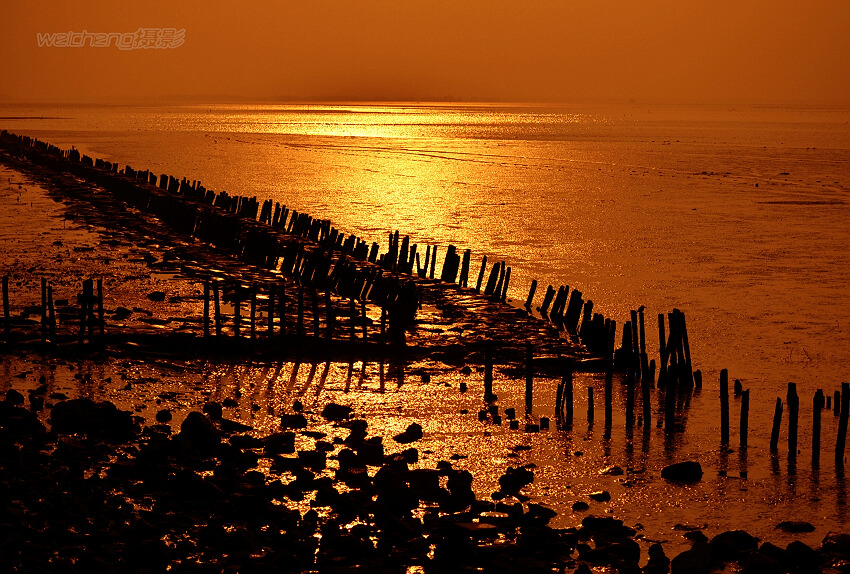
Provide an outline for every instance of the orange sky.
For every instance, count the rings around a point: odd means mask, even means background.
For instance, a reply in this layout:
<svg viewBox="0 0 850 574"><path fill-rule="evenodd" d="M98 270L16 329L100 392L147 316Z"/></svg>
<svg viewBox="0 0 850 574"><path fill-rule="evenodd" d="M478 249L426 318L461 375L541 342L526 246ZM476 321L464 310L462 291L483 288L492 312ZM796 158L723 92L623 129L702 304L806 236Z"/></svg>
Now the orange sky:
<svg viewBox="0 0 850 574"><path fill-rule="evenodd" d="M325 0L238 2L214 0L128 2L100 0L81 0L76 2L3 0L0 17L0 101L71 102L134 101L176 97L208 100L216 97L253 99L563 101L611 100L831 104L850 104L850 2L834 0L605 1L390 0L386 1ZM140 27L186 28L185 44L177 49L120 51L116 48L38 48L37 32L134 32Z"/></svg>

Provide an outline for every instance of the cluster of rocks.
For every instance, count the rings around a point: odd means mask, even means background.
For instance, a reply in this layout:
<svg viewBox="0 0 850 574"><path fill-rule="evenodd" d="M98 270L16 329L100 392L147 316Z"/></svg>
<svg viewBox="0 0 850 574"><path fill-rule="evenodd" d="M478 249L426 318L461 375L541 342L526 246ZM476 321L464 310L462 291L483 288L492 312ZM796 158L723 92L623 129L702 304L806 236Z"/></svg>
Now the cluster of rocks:
<svg viewBox="0 0 850 574"><path fill-rule="evenodd" d="M708 540L695 539L694 547L669 561L660 544L651 545L644 567L635 531L612 517L585 516L579 528L552 528L553 510L527 501L519 492L535 479L530 467L510 468L499 480L500 490L487 501L475 497L472 474L441 460L434 468L417 468L418 450L408 445L422 437L422 428L415 423L393 440L408 447L400 452L386 453L382 436L370 436L366 420L353 418L349 407L329 404L321 413L339 432L338 437L305 428L305 415L289 415L289 427L264 437L252 436L245 425L223 418L221 406L210 402L202 412L191 412L173 436L168 425L141 426L138 420L109 403L78 399L57 402L50 414L51 431L40 421L35 408L24 408L21 395L11 393L0 405L0 568L4 572L389 572L405 572L414 567L426 572L588 572L600 566L621 573L705 572L723 562L738 561L745 572L818 572L821 565L845 563L850 557L850 537L830 535L818 551L796 541L784 549L758 542L743 531L726 532Z"/></svg>

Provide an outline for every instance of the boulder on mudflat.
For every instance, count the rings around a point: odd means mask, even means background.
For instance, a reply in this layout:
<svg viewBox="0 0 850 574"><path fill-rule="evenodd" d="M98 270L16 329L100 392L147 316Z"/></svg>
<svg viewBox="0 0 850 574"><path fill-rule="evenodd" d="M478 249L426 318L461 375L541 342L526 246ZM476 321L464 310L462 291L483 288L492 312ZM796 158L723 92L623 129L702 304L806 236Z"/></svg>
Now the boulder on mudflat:
<svg viewBox="0 0 850 574"><path fill-rule="evenodd" d="M775 528L790 533L805 533L812 532L816 529L811 523L803 521L784 521L777 524Z"/></svg>
<svg viewBox="0 0 850 574"><path fill-rule="evenodd" d="M181 431L174 438L185 450L208 452L221 445L221 433L207 416L199 412L195 411L189 413L181 425Z"/></svg>
<svg viewBox="0 0 850 574"><path fill-rule="evenodd" d="M718 559L724 561L735 560L741 555L747 552L755 552L758 548L758 540L748 533L742 530L725 531L715 536L710 540L709 544L713 556Z"/></svg>
<svg viewBox="0 0 850 574"><path fill-rule="evenodd" d="M60 434L83 434L109 441L122 442L130 439L136 435L136 427L130 412L120 410L113 404L109 402L102 402L96 403L89 399L82 398L58 402L52 409L50 419L53 431Z"/></svg>
<svg viewBox="0 0 850 574"><path fill-rule="evenodd" d="M321 412L321 416L332 421L339 421L349 419L353 409L350 406L342 405L331 402L326 405Z"/></svg>
<svg viewBox="0 0 850 574"><path fill-rule="evenodd" d="M394 436L394 440L402 444L407 444L418 440L423 437L423 431L421 426L417 423L411 423L404 432Z"/></svg>
<svg viewBox="0 0 850 574"><path fill-rule="evenodd" d="M697 482L701 480L703 473L701 466L697 461L684 461L664 467L661 473L661 477L667 480L677 482Z"/></svg>

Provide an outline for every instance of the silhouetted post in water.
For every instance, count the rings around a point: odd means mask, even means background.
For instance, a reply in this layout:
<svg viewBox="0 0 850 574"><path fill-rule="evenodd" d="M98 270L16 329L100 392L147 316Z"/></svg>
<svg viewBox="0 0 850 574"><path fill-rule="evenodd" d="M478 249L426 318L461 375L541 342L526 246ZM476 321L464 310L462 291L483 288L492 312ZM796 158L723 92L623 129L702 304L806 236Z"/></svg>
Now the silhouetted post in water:
<svg viewBox="0 0 850 574"><path fill-rule="evenodd" d="M204 296L203 319L203 335L205 339L209 338L210 334L210 303L209 299L210 295L210 286L208 281L204 281Z"/></svg>
<svg viewBox="0 0 850 574"><path fill-rule="evenodd" d="M605 422L604 422L606 430L610 431L612 424L612 379L613 375L611 367L606 370L604 385L604 414Z"/></svg>
<svg viewBox="0 0 850 574"><path fill-rule="evenodd" d="M527 299L525 304L525 308L530 312L532 307L533 298L536 291L537 285L537 280L532 280L532 281Z"/></svg>
<svg viewBox="0 0 850 574"><path fill-rule="evenodd" d="M492 401L494 397L492 388L493 378L493 366L492 343L488 341L485 343L484 356L484 364L485 368L484 379L484 401L488 402Z"/></svg>
<svg viewBox="0 0 850 574"><path fill-rule="evenodd" d="M332 340L335 323L335 317L330 290L325 291L326 329L327 337L328 340Z"/></svg>
<svg viewBox="0 0 850 574"><path fill-rule="evenodd" d="M701 370L697 369L693 374L694 378L694 386L696 390L701 390L702 386L702 375Z"/></svg>
<svg viewBox="0 0 850 574"><path fill-rule="evenodd" d="M770 441L770 451L777 451L783 408L781 398L777 397Z"/></svg>
<svg viewBox="0 0 850 574"><path fill-rule="evenodd" d="M795 457L797 450L798 423L799 413L799 398L796 389L796 383L789 382L786 401L788 406L788 452L790 457Z"/></svg>
<svg viewBox="0 0 850 574"><path fill-rule="evenodd" d="M299 287L298 291L297 316L297 336L299 340L303 338L305 334L304 321L304 288Z"/></svg>
<svg viewBox="0 0 850 574"><path fill-rule="evenodd" d="M748 421L749 399L749 389L742 391L741 396L740 427L740 448L745 449L748 444Z"/></svg>
<svg viewBox="0 0 850 574"><path fill-rule="evenodd" d="M670 367L665 378L665 384L664 388L665 396L665 420L664 424L666 432L671 433L675 431L675 414L677 383L677 362L675 350L669 353L670 363Z"/></svg>
<svg viewBox="0 0 850 574"><path fill-rule="evenodd" d="M812 439L812 460L813 466L816 466L819 461L821 434L821 412L824 406L824 392L819 388L814 395L813 404L813 416Z"/></svg>
<svg viewBox="0 0 850 574"><path fill-rule="evenodd" d="M430 271L429 276L430 279L434 279L436 259L437 259L437 246L435 245L432 250L432 254Z"/></svg>
<svg viewBox="0 0 850 574"><path fill-rule="evenodd" d="M587 420L589 425L593 424L594 416L594 391L593 387L587 387L588 398L587 413Z"/></svg>
<svg viewBox="0 0 850 574"><path fill-rule="evenodd" d="M428 272L430 263L431 253L431 247L429 244L426 248L426 252L424 266L420 271L419 275L423 278L427 277Z"/></svg>
<svg viewBox="0 0 850 574"><path fill-rule="evenodd" d="M682 311L678 312L679 317L683 349L687 375L688 379L688 385L692 385L694 381L693 378L693 373L692 364L687 331L685 315Z"/></svg>
<svg viewBox="0 0 850 574"><path fill-rule="evenodd" d="M464 252L462 260L460 278L458 284L464 288L468 287L468 279L471 256L471 250L467 248Z"/></svg>
<svg viewBox="0 0 850 574"><path fill-rule="evenodd" d="M256 286L253 284L251 284L250 289L250 339L254 340L256 336L256 301L257 303L256 294Z"/></svg>
<svg viewBox="0 0 850 574"><path fill-rule="evenodd" d="M274 335L274 313L276 301L276 289L275 284L269 284L269 289L267 307L267 329L268 339L271 340Z"/></svg>
<svg viewBox="0 0 850 574"><path fill-rule="evenodd" d="M218 281L214 281L212 285L214 302L214 313L216 336L220 337L222 328L220 308L219 287Z"/></svg>
<svg viewBox="0 0 850 574"><path fill-rule="evenodd" d="M638 308L639 326L639 341L640 355L641 377L641 381L648 382L647 380L650 376L649 371L648 355L646 350L645 335L645 326L644 305Z"/></svg>
<svg viewBox="0 0 850 574"><path fill-rule="evenodd" d="M53 289L52 284L48 284L48 321L50 328L50 334L53 341L55 342L56 332L56 325L55 312L53 298Z"/></svg>
<svg viewBox="0 0 850 574"><path fill-rule="evenodd" d="M482 257L482 261L479 273L477 280L475 289L477 293L480 293L482 283L486 268L487 260L486 255Z"/></svg>
<svg viewBox="0 0 850 574"><path fill-rule="evenodd" d="M843 382L841 386L841 398L840 415L837 435L836 440L836 445L835 458L837 466L843 466L846 437L848 422L848 415L850 415L850 384Z"/></svg>
<svg viewBox="0 0 850 574"><path fill-rule="evenodd" d="M8 289L9 280L8 276L4 276L2 280L2 287L4 318L4 332L6 341L8 342L10 336L10 332L9 287Z"/></svg>
<svg viewBox="0 0 850 574"><path fill-rule="evenodd" d="M737 397L741 395L743 390L742 384L739 378L734 380L733 389L733 393L735 397Z"/></svg>
<svg viewBox="0 0 850 574"><path fill-rule="evenodd" d="M834 416L839 416L840 412L840 405L841 395L840 391L835 391L833 397L833 410Z"/></svg>
<svg viewBox="0 0 850 574"><path fill-rule="evenodd" d="M41 281L41 339L42 343L46 342L47 338L47 282L46 278L42 277Z"/></svg>
<svg viewBox="0 0 850 574"><path fill-rule="evenodd" d="M238 282L234 284L234 299L233 303L234 309L234 336L239 339L240 333L240 323L241 315L240 317L241 310L240 308L241 304L241 300L240 285Z"/></svg>
<svg viewBox="0 0 850 574"><path fill-rule="evenodd" d="M362 331L362 337L363 343L367 343L367 324L366 305L365 301L361 301L361 309Z"/></svg>
<svg viewBox="0 0 850 574"><path fill-rule="evenodd" d="M104 318L103 297L103 283L101 278L97 279L98 303L98 316L99 334L102 340L104 336L105 326Z"/></svg>
<svg viewBox="0 0 850 574"><path fill-rule="evenodd" d="M526 355L525 366L526 374L525 397L525 411L528 416L532 413L533 401L533 350L531 342L526 342Z"/></svg>
<svg viewBox="0 0 850 574"><path fill-rule="evenodd" d="M641 366L640 343L638 318L637 311L631 310L630 314L631 318L632 338L632 344L630 365L635 372L635 377L640 378L642 374Z"/></svg>
<svg viewBox="0 0 850 574"><path fill-rule="evenodd" d="M507 297L507 293L511 276L511 267L507 267L505 275L505 279L501 293L500 300L505 303Z"/></svg>
<svg viewBox="0 0 850 574"><path fill-rule="evenodd" d="M721 445L725 446L729 444L729 398L728 377L728 373L727 369L722 369L720 375L720 405L721 411L720 415L721 429Z"/></svg>
<svg viewBox="0 0 850 574"><path fill-rule="evenodd" d="M660 364L658 376L658 387L662 387L666 374L666 369L668 357L668 351L666 348L666 340L665 329L664 314L658 314L659 342L659 350Z"/></svg>
<svg viewBox="0 0 850 574"><path fill-rule="evenodd" d="M350 315L349 328L349 337L351 342L353 343L355 339L355 323L356 313L355 302L353 296L349 300L349 309Z"/></svg>
<svg viewBox="0 0 850 574"><path fill-rule="evenodd" d="M642 393L642 413L643 423L645 431L651 428L651 404L650 387L654 382L654 361L648 377L644 378L641 385Z"/></svg>
<svg viewBox="0 0 850 574"><path fill-rule="evenodd" d="M625 424L627 429L632 429L634 422L634 413L635 391L635 369L631 368L628 371L626 385L626 417Z"/></svg>
<svg viewBox="0 0 850 574"><path fill-rule="evenodd" d="M314 331L314 335L317 339L320 338L320 315L318 298L318 294L315 289L311 289L311 293L313 316Z"/></svg>

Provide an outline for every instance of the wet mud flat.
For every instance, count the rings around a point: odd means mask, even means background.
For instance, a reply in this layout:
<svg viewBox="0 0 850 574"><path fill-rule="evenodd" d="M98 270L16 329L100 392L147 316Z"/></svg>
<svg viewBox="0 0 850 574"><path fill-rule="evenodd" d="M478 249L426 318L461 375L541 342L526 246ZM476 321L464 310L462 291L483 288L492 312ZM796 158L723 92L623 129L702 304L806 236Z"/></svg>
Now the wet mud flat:
<svg viewBox="0 0 850 574"><path fill-rule="evenodd" d="M78 343L70 311L66 339L41 343L38 317L16 302L15 347L4 349L6 403L4 407L5 448L11 455L5 481L14 493L6 520L13 543L10 563L73 571L160 571L164 566L189 571L268 571L459 571L474 568L496 571L633 570L638 563L664 571L665 560L645 535L611 518L578 517L576 527L548 526L569 510L548 508L542 495L530 499L535 465L508 465L484 488L476 487L465 458L444 452L430 439L440 427L474 425L478 400L463 405L469 418L441 417L410 408L400 416L338 401L329 411L322 390L325 367L345 371L334 380L384 390L458 371L458 350L477 320L458 299L432 305L449 312L434 315L426 333L432 348L418 357L410 334L405 353L394 352L377 336L375 346L359 341L328 352L321 337L290 337L284 346L264 350L245 333L237 346L229 329L223 344L203 343L202 292L194 267L218 274L260 280L269 273L173 235L141 216L115 226L115 214L67 198L53 220L58 240L34 217L17 219L32 224L31 241L14 262L19 274L12 284L38 307L39 273L49 274L58 292L67 287L69 308L79 290L79 279L99 264L104 280L115 279L104 298L109 318L106 336ZM829 536L819 554L799 543L782 550L738 533L713 538L706 546L695 532L693 553L678 559L678 571L699 571L701 565L736 561L798 571L841 563L846 542L841 536ZM228 387L201 381L221 366L237 372L245 368L240 356L266 370L266 376ZM24 202L26 182L10 172L6 199ZM55 389L50 373L73 370L74 393ZM189 371L196 375L191 393L173 375ZM158 390L131 404L125 398L148 385ZM23 540L47 552L38 555L17 553ZM283 386L263 399L252 391L270 383ZM80 503L64 513L56 500L77 496ZM282 358L297 362L301 355L304 369L287 363L282 382L278 367ZM40 247L57 249L52 264L45 265ZM495 322L508 330L513 309L503 307L504 318ZM152 379L175 380L173 389L159 388ZM456 340L440 346L433 339L441 333ZM121 320L114 316L119 306L132 312ZM148 297L156 291L167 294L160 302ZM449 395L437 395L431 403L448 402ZM509 392L496 387L504 402ZM453 366L436 362L453 358Z"/></svg>

